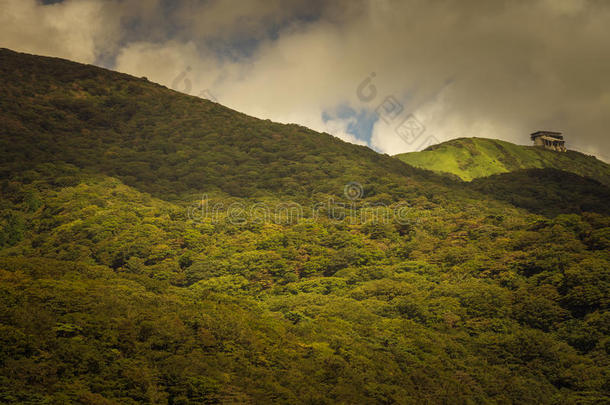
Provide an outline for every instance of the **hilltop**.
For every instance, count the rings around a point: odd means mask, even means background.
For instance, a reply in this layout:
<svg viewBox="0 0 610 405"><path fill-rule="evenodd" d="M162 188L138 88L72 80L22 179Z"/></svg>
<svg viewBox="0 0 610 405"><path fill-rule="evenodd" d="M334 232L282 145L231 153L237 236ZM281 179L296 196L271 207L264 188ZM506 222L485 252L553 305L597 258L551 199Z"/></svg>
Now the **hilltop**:
<svg viewBox="0 0 610 405"><path fill-rule="evenodd" d="M551 169L527 170L487 177L467 184L303 127L256 119L216 103L181 94L147 80L64 60L0 50L0 303L0 403L50 404L355 403L405 404L428 403L602 403L608 400L610 273L610 219L607 206L608 188L595 180ZM533 178L530 187L519 187L526 178ZM298 215L285 215L293 207Z"/></svg>
<svg viewBox="0 0 610 405"><path fill-rule="evenodd" d="M402 161L419 168L427 169L439 173L449 173L457 176L463 180L468 181L482 177L524 169L550 168L569 172L594 179L606 185L610 185L610 165L599 160L594 157L570 150L564 153L560 153L537 147L516 145L509 142L494 139L478 138L459 138L428 147L425 151L400 154L394 156Z"/></svg>

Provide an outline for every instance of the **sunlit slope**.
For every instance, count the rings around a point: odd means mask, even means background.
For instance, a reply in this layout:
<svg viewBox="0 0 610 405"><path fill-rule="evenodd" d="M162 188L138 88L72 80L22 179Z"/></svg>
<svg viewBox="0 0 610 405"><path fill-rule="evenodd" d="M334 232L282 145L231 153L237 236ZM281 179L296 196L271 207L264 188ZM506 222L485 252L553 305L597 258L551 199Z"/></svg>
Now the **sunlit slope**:
<svg viewBox="0 0 610 405"><path fill-rule="evenodd" d="M413 166L434 171L454 174L467 181L477 178L524 169L543 168L551 168L566 171L597 180L605 184L610 184L610 166L592 156L588 156L578 152L572 151L560 153L531 146L522 146L499 140L482 138L460 138L432 146L423 151L395 155L401 160Z"/></svg>

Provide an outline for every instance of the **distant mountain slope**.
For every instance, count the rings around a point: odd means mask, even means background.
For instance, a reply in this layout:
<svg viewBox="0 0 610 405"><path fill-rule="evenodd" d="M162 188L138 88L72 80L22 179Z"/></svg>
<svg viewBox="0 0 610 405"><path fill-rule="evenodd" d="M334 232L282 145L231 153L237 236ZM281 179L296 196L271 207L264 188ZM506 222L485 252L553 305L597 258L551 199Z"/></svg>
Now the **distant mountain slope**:
<svg viewBox="0 0 610 405"><path fill-rule="evenodd" d="M431 146L423 151L395 155L401 160L413 166L434 171L454 174L466 181L481 177L523 169L542 168L552 168L569 172L594 179L606 185L610 185L610 166L592 156L588 156L578 152L572 151L560 153L531 146L522 146L499 140L482 138L461 138Z"/></svg>

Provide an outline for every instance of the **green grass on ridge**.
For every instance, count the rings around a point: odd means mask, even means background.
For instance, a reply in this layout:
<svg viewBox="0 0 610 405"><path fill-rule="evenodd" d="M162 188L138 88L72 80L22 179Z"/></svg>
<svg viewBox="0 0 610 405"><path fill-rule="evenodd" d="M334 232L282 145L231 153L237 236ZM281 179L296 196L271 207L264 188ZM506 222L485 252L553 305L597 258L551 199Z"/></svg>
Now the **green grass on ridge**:
<svg viewBox="0 0 610 405"><path fill-rule="evenodd" d="M522 146L499 140L482 138L459 138L438 145L434 145L423 151L400 154L395 156L401 160L413 166L438 172L454 174L466 181L497 174L511 172L522 169L551 168L566 171L597 180L606 185L610 184L610 166L594 157L570 150L564 154L532 146Z"/></svg>

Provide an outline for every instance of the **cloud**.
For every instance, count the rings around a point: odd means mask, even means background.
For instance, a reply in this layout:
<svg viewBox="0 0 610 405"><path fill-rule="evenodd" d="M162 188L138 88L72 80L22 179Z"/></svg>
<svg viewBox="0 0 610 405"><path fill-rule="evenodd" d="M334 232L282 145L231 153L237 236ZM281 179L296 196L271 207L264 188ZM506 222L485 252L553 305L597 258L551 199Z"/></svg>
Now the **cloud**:
<svg viewBox="0 0 610 405"><path fill-rule="evenodd" d="M119 26L109 8L97 0L73 1L44 5L33 0L0 0L0 42L1 46L31 53L61 57L85 63L93 63L98 55L109 50L116 41L119 34Z"/></svg>
<svg viewBox="0 0 610 405"><path fill-rule="evenodd" d="M206 89L225 105L255 116L283 122L296 122L358 143L365 139L371 147L390 154L419 149L419 144L405 142L395 129L411 113L425 128L425 139L447 140L456 137L475 136L497 138L528 145L530 132L540 129L563 130L570 147L604 155L610 150L610 100L610 36L606 35L610 19L610 3L599 0L566 0L502 1L449 0L437 3L423 0L338 0L333 2L281 1L244 1L237 6L231 1L153 1L144 3L132 1L72 1L54 5L60 11L28 1L8 1L11 14L22 13L15 21L36 21L20 39L18 25L5 18L0 33L6 46L89 61L106 52L115 56L115 69L154 80L197 96ZM375 120L368 137L356 133L354 129L365 127L357 120L374 113L389 96L398 101L403 109L395 121ZM357 95L357 87L374 71L375 98L365 100ZM340 117L332 112L342 105L368 114ZM108 28L100 27L91 10L98 10ZM82 17L75 29L68 24L77 14ZM66 44L61 38L73 38L74 45Z"/></svg>

